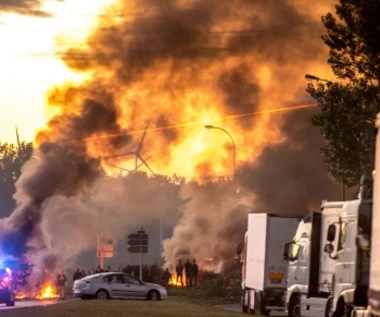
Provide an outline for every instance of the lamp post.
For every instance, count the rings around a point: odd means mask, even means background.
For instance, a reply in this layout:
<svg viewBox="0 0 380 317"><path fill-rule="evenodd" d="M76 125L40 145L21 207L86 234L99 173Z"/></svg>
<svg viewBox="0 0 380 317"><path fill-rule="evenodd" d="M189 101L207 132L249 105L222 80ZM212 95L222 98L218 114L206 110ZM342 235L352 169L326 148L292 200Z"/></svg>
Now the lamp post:
<svg viewBox="0 0 380 317"><path fill-rule="evenodd" d="M326 79L320 78L316 76L308 74L306 74L305 77L306 80L311 81L321 81L325 82L329 84L332 84L332 82ZM345 200L345 184L343 180L342 181L342 196L344 202Z"/></svg>
<svg viewBox="0 0 380 317"><path fill-rule="evenodd" d="M218 130L222 131L228 135L231 140L233 147L233 175L232 179L234 180L235 179L236 161L236 146L234 141L231 135L224 129L220 127L218 127L211 125L206 125L205 128L209 130L212 129Z"/></svg>
<svg viewBox="0 0 380 317"><path fill-rule="evenodd" d="M306 80L311 81L321 81L331 84L332 82L326 79L321 78L313 75L307 74L306 73L305 78Z"/></svg>

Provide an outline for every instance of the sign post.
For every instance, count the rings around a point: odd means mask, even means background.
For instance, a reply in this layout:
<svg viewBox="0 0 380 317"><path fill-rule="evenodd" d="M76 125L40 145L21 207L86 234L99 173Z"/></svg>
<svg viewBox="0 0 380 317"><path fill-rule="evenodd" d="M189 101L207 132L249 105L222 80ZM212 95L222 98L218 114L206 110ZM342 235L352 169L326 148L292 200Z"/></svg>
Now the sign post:
<svg viewBox="0 0 380 317"><path fill-rule="evenodd" d="M137 234L130 234L128 237L129 240L128 243L131 246L128 248L128 252L133 253L139 253L140 255L140 269L139 276L141 281L142 279L142 254L148 252L148 233L147 235L141 226L141 230L138 231Z"/></svg>
<svg viewBox="0 0 380 317"><path fill-rule="evenodd" d="M101 269L104 269L104 258L112 258L114 254L114 238L104 233L102 233L98 238L97 251L97 255L100 259L100 265Z"/></svg>

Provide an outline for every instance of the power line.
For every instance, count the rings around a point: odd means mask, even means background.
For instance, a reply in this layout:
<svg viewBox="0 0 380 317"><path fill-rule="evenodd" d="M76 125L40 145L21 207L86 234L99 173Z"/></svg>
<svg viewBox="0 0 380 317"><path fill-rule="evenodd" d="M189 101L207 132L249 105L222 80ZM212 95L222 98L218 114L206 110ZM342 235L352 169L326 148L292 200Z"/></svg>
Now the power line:
<svg viewBox="0 0 380 317"><path fill-rule="evenodd" d="M244 118L247 117L260 115L265 114L285 112L300 110L310 108L314 108L318 105L305 104L303 105L299 105L295 106L272 109L240 114L225 116L218 119L211 120L207 122L207 124L224 121ZM183 123L178 124L141 130L130 131L126 133L109 134L101 136L89 137L85 139L89 141L99 139L116 137L126 135L132 135L141 134L145 132L143 131L150 132L154 132L168 130L177 129L189 126L202 125L206 124L205 121L195 121L191 122Z"/></svg>

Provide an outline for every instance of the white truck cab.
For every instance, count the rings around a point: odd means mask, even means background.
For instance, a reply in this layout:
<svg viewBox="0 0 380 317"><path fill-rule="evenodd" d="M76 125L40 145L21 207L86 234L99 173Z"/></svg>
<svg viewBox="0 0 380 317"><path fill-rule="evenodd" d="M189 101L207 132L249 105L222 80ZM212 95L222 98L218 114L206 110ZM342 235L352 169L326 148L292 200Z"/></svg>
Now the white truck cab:
<svg viewBox="0 0 380 317"><path fill-rule="evenodd" d="M331 225L335 226L339 223L343 202L323 202L320 212L314 212L311 216L304 219L300 224L292 242L288 243L284 246L284 259L288 260L289 264L289 271L285 303L289 317L312 316L325 316L328 299L333 289L335 264L334 255L335 251L330 252L329 254L325 252L325 246L329 244L327 232ZM334 237L332 243L336 244L339 237Z"/></svg>

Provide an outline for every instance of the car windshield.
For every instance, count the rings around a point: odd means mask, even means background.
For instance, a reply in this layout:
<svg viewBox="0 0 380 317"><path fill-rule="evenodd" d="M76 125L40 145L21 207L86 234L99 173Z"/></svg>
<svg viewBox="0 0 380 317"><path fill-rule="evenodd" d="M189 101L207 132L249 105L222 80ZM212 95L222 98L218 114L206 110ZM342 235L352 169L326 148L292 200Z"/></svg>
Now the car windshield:
<svg viewBox="0 0 380 317"><path fill-rule="evenodd" d="M140 284L140 281L134 277L133 277L129 275L124 275L124 279L125 283L132 284Z"/></svg>

